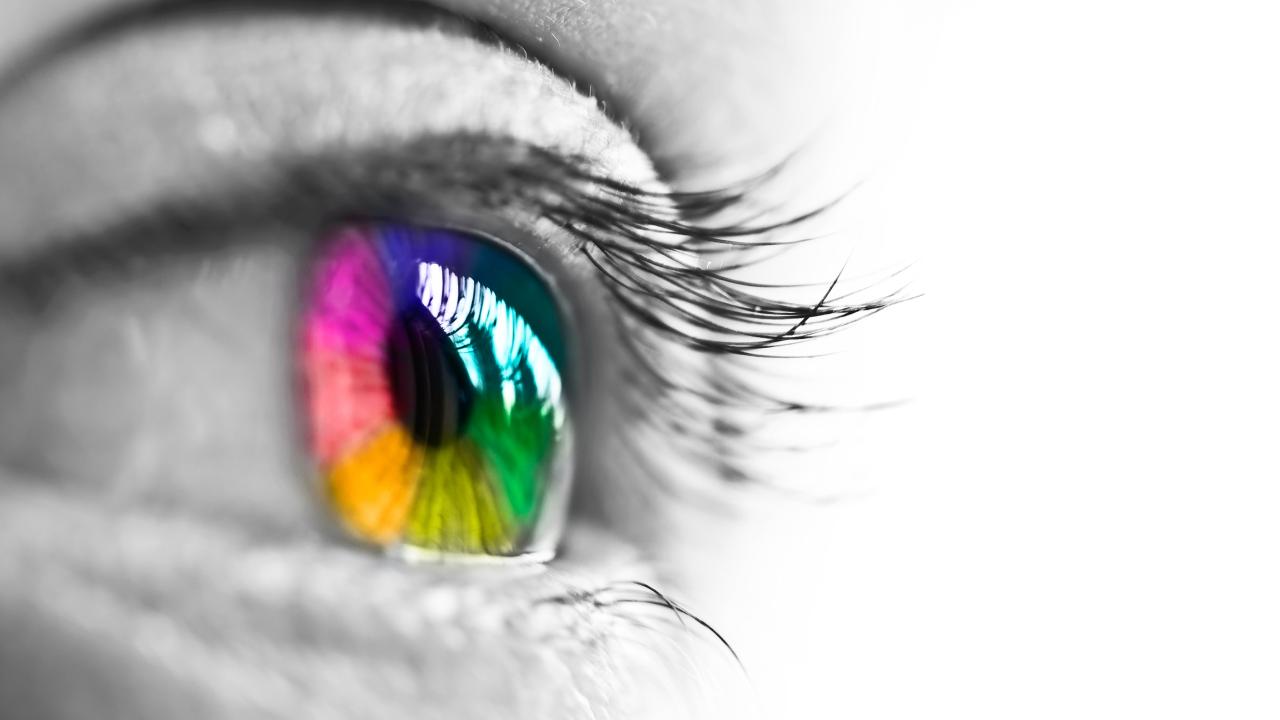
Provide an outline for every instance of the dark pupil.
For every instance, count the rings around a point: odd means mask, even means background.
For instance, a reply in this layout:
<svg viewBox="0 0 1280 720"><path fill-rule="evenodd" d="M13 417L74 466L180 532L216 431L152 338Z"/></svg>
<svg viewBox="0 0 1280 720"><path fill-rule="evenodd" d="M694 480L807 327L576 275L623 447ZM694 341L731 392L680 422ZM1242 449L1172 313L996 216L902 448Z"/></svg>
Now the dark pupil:
<svg viewBox="0 0 1280 720"><path fill-rule="evenodd" d="M392 326L387 342L386 367L397 416L415 440L429 447L438 447L451 441L465 429L474 399L474 393L457 351L436 320L425 307L414 305L404 311Z"/></svg>

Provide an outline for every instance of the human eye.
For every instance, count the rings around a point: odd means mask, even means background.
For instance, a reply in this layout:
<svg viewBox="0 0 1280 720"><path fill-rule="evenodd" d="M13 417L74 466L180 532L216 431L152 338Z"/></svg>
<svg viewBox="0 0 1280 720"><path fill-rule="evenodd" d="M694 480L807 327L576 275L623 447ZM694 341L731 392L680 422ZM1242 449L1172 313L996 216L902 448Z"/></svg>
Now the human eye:
<svg viewBox="0 0 1280 720"><path fill-rule="evenodd" d="M81 55L103 54L119 77L145 78L155 57L188 57L187 42L197 37L213 46L250 47L235 59L197 53L188 71L215 86L246 64L258 68L261 80L233 84L216 100L192 96L188 83L156 92L122 81L117 87L137 100L127 108L102 95L85 125L73 120L53 125L49 145L79 149L111 126L117 141L98 150L92 164L110 169L111 182L84 172L66 178L48 148L9 141L12 163L33 169L6 197L32 210L10 212L18 238L51 237L29 254L16 242L8 284L21 372L9 372L11 463L62 480L85 478L102 490L121 478L160 503L202 497L206 506L279 524L307 525L293 488L262 479L299 474L296 465L316 465L322 498L339 522L361 539L385 544L390 540L353 516L379 512L358 506L349 453L384 427L339 427L358 397L341 391L346 378L317 366L334 328L359 318L358 302L314 286L337 280L341 235L365 234L356 247L380 257L360 281L388 283L397 318L409 311L404 295L445 275L478 295L477 315L450 331L473 335L468 357L452 342L442 359L473 364L430 386L477 395L448 410L466 413L484 437L466 447L485 456L486 475L503 476L513 490L497 498L503 527L551 495L563 507L568 491L542 482L568 473L571 418L604 406L600 368L617 363L600 350L609 320L599 309L603 292L566 231L550 223L541 205L579 196L560 159L573 152L582 164L620 162L624 136L588 101L538 66L475 40L456 23L436 19L406 31L386 17L291 17L266 12L257 33L307 32L296 57L276 58L227 18L178 15L150 27L145 54L136 40L106 38ZM362 31L371 43L399 44L420 63L449 62L476 76L454 93L394 71L375 94L363 67L338 73L320 87L276 75L323 65L329 43L358 43ZM9 132L31 136L58 104L96 102L78 92L99 70L74 55L46 71L48 78L12 89ZM510 462L517 412L485 410L506 392L549 426L521 428L535 434L539 461L517 469ZM514 537L473 544L471 555L549 553L558 534L531 526ZM383 400L396 423L389 337L379 337L358 351L382 356L365 378L385 383ZM508 347L492 342L495 329L531 336L505 379L481 377ZM558 314L573 311L571 342L593 358L562 379L567 351ZM303 443L289 443L300 394L312 405ZM400 103L401 112L369 128L356 124L386 101ZM411 543L419 550L461 549L461 537ZM446 302L447 286L418 292L419 308ZM263 108L265 89L294 88L298 96ZM25 203L19 197L54 189L63 196L57 204ZM443 514L446 524L477 519L475 505ZM156 142L175 160L139 161ZM171 130L144 126L138 124L159 116ZM527 354L541 351L536 382ZM531 108L543 112L538 123L519 117ZM437 437L414 442L420 448L444 442ZM499 88L519 89L495 103ZM390 334L391 316L374 332ZM324 109L340 103L349 117ZM261 502L273 483L279 496Z"/></svg>
<svg viewBox="0 0 1280 720"><path fill-rule="evenodd" d="M303 302L301 361L311 451L324 478L325 496L351 535L411 558L518 557L549 559L558 538L557 528L546 520L562 517L569 477L572 430L563 375L569 369L565 337L551 290L528 264L491 239L453 230L423 230L385 223L362 223L337 229L317 261Z"/></svg>
<svg viewBox="0 0 1280 720"><path fill-rule="evenodd" d="M747 477L722 448L736 417L793 409L749 372L754 358L830 333L884 306L820 284L795 301L770 298L763 283L733 280L732 272L803 236L795 217L751 205L749 185L710 193L672 193L631 135L588 96L475 27L428 11L279 8L187 8L102 27L5 85L0 100L0 213L7 219L0 251L0 456L16 478L5 483L6 572L40 581L8 584L8 598L125 668L104 682L146 688L147 663L225 670L224 680L191 680L203 714L235 714L229 691L254 685L254 712L296 712L313 689L339 713L377 706L393 716L426 701L438 716L486 715L530 702L533 716L588 716L601 708L641 708L651 701L613 697L620 666L688 691L684 681L653 669L689 646L653 647L685 622L680 609L651 587L662 578L643 539L660 530L669 499L658 488ZM171 644L130 647L119 632L169 623ZM550 566L469 567L472 559L550 559ZM270 664L280 687L255 686L250 663ZM346 547L343 538L390 552L408 563Z"/></svg>

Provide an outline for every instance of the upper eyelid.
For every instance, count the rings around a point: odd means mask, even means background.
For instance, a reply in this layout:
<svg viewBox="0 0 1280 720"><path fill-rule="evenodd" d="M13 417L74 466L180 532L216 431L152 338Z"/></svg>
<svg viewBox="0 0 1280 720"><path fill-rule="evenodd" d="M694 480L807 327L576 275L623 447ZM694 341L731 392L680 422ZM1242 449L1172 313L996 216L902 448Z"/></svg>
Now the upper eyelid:
<svg viewBox="0 0 1280 720"><path fill-rule="evenodd" d="M8 89L46 60L75 48L163 17L180 17L195 9L211 7L230 10L239 7L269 8L272 4L244 3L239 0L183 0L164 5L141 5L130 11L113 13L88 22L65 34L60 40L49 44L26 65L26 70L0 76L0 106L2 106ZM501 48L512 49L528 58L529 53L487 27L471 25L424 2L405 2L394 0L365 4L358 10L346 2L327 2L312 0L309 9L339 8L352 12L399 13L420 19L427 8L438 15L435 19L450 22L457 21L473 30L472 37L486 41ZM677 203L686 215L692 210L698 213L700 222L714 215L713 211L734 204L745 205L744 199L752 187L745 184L725 190L658 197L659 204ZM715 234L722 243L730 244L726 239L735 235L747 238L742 244L758 244L767 230L795 225L799 216L815 212L814 208L802 208L797 212L783 213L781 220L772 224L747 220L744 227L729 224L714 228L699 228L704 235ZM591 95L588 88L583 95L625 132L629 125L627 118L619 116L616 108ZM584 86L571 66L567 69L541 65L583 93ZM635 169L628 168L622 179L633 189L636 180ZM643 153L641 140L631 134L630 138ZM690 231L694 224L675 229L677 233ZM640 177L653 171L645 168L640 170ZM286 2L278 5L286 8L292 4Z"/></svg>
<svg viewBox="0 0 1280 720"><path fill-rule="evenodd" d="M283 8L302 7L295 0L277 0L257 3L244 0L170 0L163 3L145 3L116 8L83 18L58 32L6 67L0 66L0 106L10 92L51 62L80 48L124 32L143 30L151 23L213 8L223 11L232 11L238 8L260 12L275 7ZM547 69L597 104L601 111L622 128L630 128L633 124L625 111L626 103L615 103L597 94L582 69L569 62L556 62L532 51L493 25L473 20L429 0L366 0L356 3L346 0L307 0L307 12L345 11L351 13L373 13L398 17L417 24L447 22L470 28L475 39L502 49L510 50ZM643 147L644 139L632 132L632 140Z"/></svg>
<svg viewBox="0 0 1280 720"><path fill-rule="evenodd" d="M470 20L546 66L585 94L596 98L615 122L636 130L634 140L645 149L662 176L682 188L689 182L719 184L736 176L758 172L814 140L818 129L813 121L831 90L826 49L843 40L844 14L819 21L817 15L784 11L786 4L766 3L759 15L749 14L732 23L698 3L670 2L602 5L598 8L555 0L530 0L513 8L501 0L380 0L379 5L398 8L431 7ZM150 0L140 3L117 0L85 0L83 14L95 11L96 15L68 21L33 13L37 26L20 45L39 48L18 64L28 68L92 35L92 28L109 25L108 18L125 16L124 8L134 8L132 14L144 19L150 9L184 6L225 7L265 5L238 0ZM294 0L293 4L311 8L341 5L370 7L369 0ZM61 21L66 27L56 35L43 28ZM0 67L23 56L0 54ZM795 38L805 38L804 48L796 47ZM750 82L725 82L736 77Z"/></svg>
<svg viewBox="0 0 1280 720"><path fill-rule="evenodd" d="M0 239L0 255L41 235L92 229L135 213L181 187L191 194L208 194L219 182L249 180L277 163L338 148L389 145L431 135L487 134L595 156L615 172L635 178L653 173L644 153L591 101L546 69L511 51L492 48L452 22L428 29L408 29L394 21L349 24L345 17L280 14L246 26L237 17L206 23L201 16L148 32L144 44L127 35L78 48L0 102L0 168L0 208L11 218ZM329 64L339 50L361 61ZM53 196L57 203L35 202Z"/></svg>
<svg viewBox="0 0 1280 720"><path fill-rule="evenodd" d="M546 69L590 101L639 148L652 160L654 156L650 147L653 133L638 133L633 130L636 124L627 109L634 101L599 92L591 80L591 74L571 61L571 56L555 57L532 50L492 24L457 13L457 5L446 3L451 7L429 0L364 0L358 4L347 0L306 0L307 11L341 10L356 13L372 12L399 16L418 22L434 13L433 22L446 21L471 28L475 39L503 50L511 51ZM114 8L79 20L20 57L7 68L0 66L0 107L13 89L38 72L44 66L67 53L119 33L141 28L158 20L208 8L233 10L239 7L259 11L276 6L284 8L304 5L293 0L274 0L255 2L247 0L169 0ZM682 173L680 157L663 156L655 168L661 176L679 177Z"/></svg>

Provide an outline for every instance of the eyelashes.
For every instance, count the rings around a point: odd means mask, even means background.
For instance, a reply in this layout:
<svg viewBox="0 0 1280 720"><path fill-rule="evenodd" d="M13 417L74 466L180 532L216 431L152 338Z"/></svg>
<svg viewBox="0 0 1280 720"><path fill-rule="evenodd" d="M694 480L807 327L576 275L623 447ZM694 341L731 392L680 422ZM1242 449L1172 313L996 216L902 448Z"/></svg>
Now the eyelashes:
<svg viewBox="0 0 1280 720"><path fill-rule="evenodd" d="M854 323L903 300L903 288L877 293L875 286L842 290L842 271L809 288L741 280L733 274L761 266L821 238L813 229L836 206L835 202L768 221L758 218L778 214L758 205L785 168L781 166L735 185L703 192L669 192L621 180L598 169L590 159L563 155L540 147L488 138L467 138L443 148L425 143L398 157L362 154L349 156L351 175L333 176L313 166L298 166L290 177L316 197L349 197L353 210L375 208L391 217L417 212L423 197L430 197L431 184L413 187L426 178L471 190L489 208L519 205L535 216L548 219L577 239L576 251L588 258L631 331L619 334L643 373L635 380L684 406L698 443L714 434L725 440L741 433L711 417L726 408L754 415L809 414L843 410L790 398L770 381L774 361L811 342L839 334ZM811 290L813 302L778 299L797 290ZM715 364L714 380L704 371L708 362Z"/></svg>
<svg viewBox="0 0 1280 720"><path fill-rule="evenodd" d="M634 421L647 423L727 479L758 480L746 457L760 448L759 435L772 419L785 415L821 416L844 409L791 396L778 381L776 358L788 356L902 300L902 291L844 290L840 271L809 287L742 280L735 274L760 267L819 238L816 227L832 207L832 203L782 217L762 202L783 167L735 185L706 192L671 192L620 179L589 160L502 138L461 135L374 148L354 148L280 162L256 179L198 197L169 198L149 210L87 237L63 236L38 244L52 250L0 270L0 283L38 291L84 275L128 273L166 257L224 251L246 229L277 223L314 233L353 217L382 217L408 222L454 201L507 216L515 212L553 223L578 241L573 250L590 260L628 330L615 334L634 360ZM811 301L778 299L801 291L814 297Z"/></svg>
<svg viewBox="0 0 1280 720"><path fill-rule="evenodd" d="M736 650L723 634L701 617L695 614L650 583L638 580L614 581L598 588L572 590L565 593L541 599L538 603L562 605L584 610L588 609L612 613L617 620L634 624L638 628L653 630L655 621L673 622L686 631L696 628L707 633L714 642L729 655L740 671L745 673L746 668ZM636 610L655 610L656 613L643 613Z"/></svg>
<svg viewBox="0 0 1280 720"><path fill-rule="evenodd" d="M805 286L740 280L734 273L765 265L822 237L809 231L837 206L837 202L768 222L769 208L756 208L784 166L733 186L708 192L678 193L650 190L600 175L587 165L534 148L539 161L526 171L530 187L560 184L562 191L542 200L542 212L581 241L578 249L596 269L630 330L619 336L634 361L632 418L722 480L791 490L758 470L755 462L762 454L804 452L812 449L809 439L782 445L772 437L773 423L782 417L825 425L836 414L855 410L832 403L818 404L791 396L777 361L797 357L796 349L843 332L854 323L904 300L902 289L874 295L874 286L842 290L843 267L824 284ZM654 459L634 447L622 448L656 485L672 488L672 480L654 466ZM778 295L805 289L819 298L811 303L779 299ZM662 413L644 412L653 403L661 403Z"/></svg>
<svg viewBox="0 0 1280 720"><path fill-rule="evenodd" d="M704 221L743 208L778 170L734 187L702 193L658 192L611 180L541 151L543 165L562 164L558 169L569 182L585 186L577 192L567 192L547 208L548 215L583 242L582 250L601 274L614 297L634 320L695 350L712 354L768 357L770 352L837 333L854 321L887 307L890 297L857 303L850 294L836 294L843 270L832 278L819 299L811 304L772 299L767 291L791 289L795 286L756 283L735 278L731 275L813 239L801 234L807 223L823 215L832 206L826 206L775 222L708 225Z"/></svg>

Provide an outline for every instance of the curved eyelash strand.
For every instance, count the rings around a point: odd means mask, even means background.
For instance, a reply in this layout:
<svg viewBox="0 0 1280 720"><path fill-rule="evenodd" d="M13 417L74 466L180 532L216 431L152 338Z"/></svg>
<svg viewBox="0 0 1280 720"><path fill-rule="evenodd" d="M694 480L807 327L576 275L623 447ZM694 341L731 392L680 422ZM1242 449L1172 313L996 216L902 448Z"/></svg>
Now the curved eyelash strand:
<svg viewBox="0 0 1280 720"><path fill-rule="evenodd" d="M769 376L770 360L795 356L799 345L838 334L856 322L904 300L902 288L863 301L875 284L848 289L845 278L848 261L826 281L801 284L768 283L734 276L825 237L807 231L836 206L839 200L776 221L777 211L754 200L778 174L776 170L727 189L696 193L671 193L636 187L590 171L585 161L563 158L534 149L538 162L521 168L521 187L558 189L526 196L525 200L580 241L579 250L595 268L633 332L621 334L636 362L634 419L642 421L693 460L714 467L720 479L788 489L758 476L749 458L761 452L784 453L813 449L801 443L770 439L769 423L783 415L819 418L854 409L790 399ZM713 358L708 364L680 360L662 337L677 348ZM810 303L779 299L776 295L811 291L817 296Z"/></svg>
<svg viewBox="0 0 1280 720"><path fill-rule="evenodd" d="M864 302L853 302L849 293L836 294L844 269L831 280L816 303L800 303L769 297L768 291L794 291L799 286L742 281L726 273L754 266L758 258L740 257L727 263L719 256L726 252L758 253L763 247L784 250L813 242L813 236L777 237L779 231L800 228L830 211L834 202L778 221L754 225L705 226L682 218L710 218L744 204L773 174L722 191L698 193L663 193L632 186L586 170L584 162L568 162L545 151L537 151L539 168L556 167L561 179L580 183L579 192L558 194L545 210L547 215L583 242L582 251L606 278L617 301L646 325L700 351L718 354L753 355L834 334L859 319L883 309L895 301L893 295ZM535 173L544 177L530 186L547 187L546 172ZM600 190L613 198L602 200Z"/></svg>

